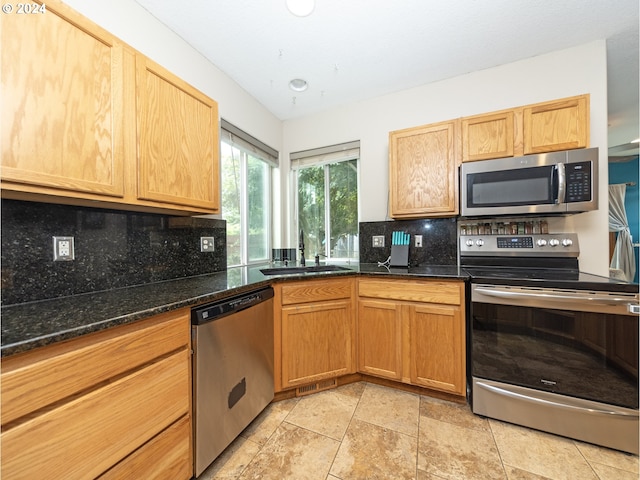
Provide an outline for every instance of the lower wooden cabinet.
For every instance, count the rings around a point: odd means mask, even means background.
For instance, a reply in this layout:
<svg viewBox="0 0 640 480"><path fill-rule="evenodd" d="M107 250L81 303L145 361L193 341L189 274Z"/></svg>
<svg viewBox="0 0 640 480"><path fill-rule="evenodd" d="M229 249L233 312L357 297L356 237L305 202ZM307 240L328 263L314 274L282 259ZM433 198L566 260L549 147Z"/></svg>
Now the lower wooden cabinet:
<svg viewBox="0 0 640 480"><path fill-rule="evenodd" d="M358 284L358 368L360 372L391 379L461 396L466 394L465 344L464 281L385 280L361 278Z"/></svg>
<svg viewBox="0 0 640 480"><path fill-rule="evenodd" d="M329 278L321 280L308 280L300 282L287 282L274 285L275 299L274 327L275 331L275 381L276 391L307 385L319 381L355 372L355 280L351 278Z"/></svg>
<svg viewBox="0 0 640 480"><path fill-rule="evenodd" d="M2 393L1 474L3 478L29 478L74 479L95 478L103 475L107 478L164 478L167 471L175 472L171 479L190 478L192 474L190 447L191 437L191 412L190 325L189 308L164 314L131 324L3 359L1 369ZM141 472L141 476L131 476L131 471Z"/></svg>

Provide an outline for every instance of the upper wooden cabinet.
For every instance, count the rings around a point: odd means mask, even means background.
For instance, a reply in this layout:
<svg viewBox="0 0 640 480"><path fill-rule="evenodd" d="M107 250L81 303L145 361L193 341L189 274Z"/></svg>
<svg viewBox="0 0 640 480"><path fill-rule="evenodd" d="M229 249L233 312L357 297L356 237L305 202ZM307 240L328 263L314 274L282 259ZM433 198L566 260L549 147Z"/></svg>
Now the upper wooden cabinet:
<svg viewBox="0 0 640 480"><path fill-rule="evenodd" d="M136 60L138 159L138 199L163 202L214 211L219 211L218 158L218 104L166 70L138 53Z"/></svg>
<svg viewBox="0 0 640 480"><path fill-rule="evenodd" d="M523 119L524 125L524 154L542 153L546 152L571 149L584 148L589 147L589 94L532 105L524 107Z"/></svg>
<svg viewBox="0 0 640 480"><path fill-rule="evenodd" d="M46 13L26 15L4 15L0 17L1 26L2 146L1 157L3 189L35 191L32 187L44 187L67 197L79 192L122 198L124 194L124 145L123 128L124 81L123 44L105 31L94 26L89 29L80 27L87 22L64 5L46 2Z"/></svg>
<svg viewBox="0 0 640 480"><path fill-rule="evenodd" d="M389 132L389 143L390 216L394 218L409 218L451 216L458 214L458 149L459 138L457 120Z"/></svg>
<svg viewBox="0 0 640 480"><path fill-rule="evenodd" d="M462 132L462 162L515 156L589 147L589 94L579 96L572 97L468 117L461 118Z"/></svg>
<svg viewBox="0 0 640 480"><path fill-rule="evenodd" d="M215 102L57 0L46 3L46 14L0 16L2 48L1 52L2 150L2 193L4 197L30 200L178 214L219 213L219 179L218 110Z"/></svg>
<svg viewBox="0 0 640 480"><path fill-rule="evenodd" d="M470 161L508 157L514 156L516 140L515 133L515 112L511 110L462 118L461 122L462 130L462 161Z"/></svg>

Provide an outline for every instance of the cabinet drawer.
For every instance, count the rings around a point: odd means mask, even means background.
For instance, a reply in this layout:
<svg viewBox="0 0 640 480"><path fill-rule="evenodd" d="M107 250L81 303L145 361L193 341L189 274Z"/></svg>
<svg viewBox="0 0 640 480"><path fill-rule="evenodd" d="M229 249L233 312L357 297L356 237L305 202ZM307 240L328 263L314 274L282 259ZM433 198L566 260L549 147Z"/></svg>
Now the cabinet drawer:
<svg viewBox="0 0 640 480"><path fill-rule="evenodd" d="M191 478L193 469L190 452L190 445L191 427L188 416L184 416L142 447L134 452L107 472L99 477L99 480L129 479L133 478L150 480L171 478L175 480Z"/></svg>
<svg viewBox="0 0 640 480"><path fill-rule="evenodd" d="M460 305L462 296L462 283L458 282L452 282L397 280L390 281L367 279L359 279L358 293L360 297L377 298L419 302Z"/></svg>
<svg viewBox="0 0 640 480"><path fill-rule="evenodd" d="M147 320L109 330L5 359L2 360L1 391L2 425L96 385L108 379L145 364L152 360L189 344L190 327L189 311L185 309L156 316Z"/></svg>
<svg viewBox="0 0 640 480"><path fill-rule="evenodd" d="M351 298L353 281L349 279L341 280L329 279L331 280L314 280L282 285L282 305L296 304L320 301L338 299Z"/></svg>
<svg viewBox="0 0 640 480"><path fill-rule="evenodd" d="M56 478L75 479L93 478L100 474L159 433L176 420L189 412L190 377L189 372L189 352L184 349L131 374L121 378L6 430L1 433L2 478Z"/></svg>

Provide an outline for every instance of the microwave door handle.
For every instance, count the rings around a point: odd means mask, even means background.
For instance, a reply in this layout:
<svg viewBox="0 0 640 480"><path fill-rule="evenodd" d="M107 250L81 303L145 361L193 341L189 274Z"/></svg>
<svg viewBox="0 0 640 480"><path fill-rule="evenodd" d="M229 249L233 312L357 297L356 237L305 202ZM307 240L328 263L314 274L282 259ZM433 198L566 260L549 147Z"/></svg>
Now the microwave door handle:
<svg viewBox="0 0 640 480"><path fill-rule="evenodd" d="M566 195L566 176L565 167L564 163L558 163L556 166L557 175L558 183L558 189L557 194L558 192L556 203L561 204L565 203Z"/></svg>

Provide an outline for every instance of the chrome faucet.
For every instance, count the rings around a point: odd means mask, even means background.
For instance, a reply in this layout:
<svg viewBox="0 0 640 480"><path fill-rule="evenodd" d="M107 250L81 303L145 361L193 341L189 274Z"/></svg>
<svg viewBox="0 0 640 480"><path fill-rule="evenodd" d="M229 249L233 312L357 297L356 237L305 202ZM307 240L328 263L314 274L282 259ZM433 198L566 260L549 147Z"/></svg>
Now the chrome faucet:
<svg viewBox="0 0 640 480"><path fill-rule="evenodd" d="M301 266L305 266L305 250L304 239L303 230L300 230L299 239L299 248L301 256L300 263Z"/></svg>

